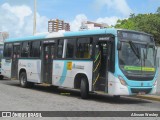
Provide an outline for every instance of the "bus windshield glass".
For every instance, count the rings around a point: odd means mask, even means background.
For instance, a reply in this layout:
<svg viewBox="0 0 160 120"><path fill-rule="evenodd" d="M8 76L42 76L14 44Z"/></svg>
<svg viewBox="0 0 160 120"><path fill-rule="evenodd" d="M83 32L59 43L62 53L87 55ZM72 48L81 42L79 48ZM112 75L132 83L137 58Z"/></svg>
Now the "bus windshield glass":
<svg viewBox="0 0 160 120"><path fill-rule="evenodd" d="M150 40L147 35L140 35L142 36L140 40L140 42L136 42L139 41L132 36L131 40L129 37L124 38L123 37L119 38L123 41L121 41L121 49L119 51L119 65L122 71L126 73L134 75L135 74L144 74L142 75L150 74L150 75L154 74L156 70L155 59L156 54L155 45L149 43L153 43L151 38ZM145 39L146 38L148 39Z"/></svg>

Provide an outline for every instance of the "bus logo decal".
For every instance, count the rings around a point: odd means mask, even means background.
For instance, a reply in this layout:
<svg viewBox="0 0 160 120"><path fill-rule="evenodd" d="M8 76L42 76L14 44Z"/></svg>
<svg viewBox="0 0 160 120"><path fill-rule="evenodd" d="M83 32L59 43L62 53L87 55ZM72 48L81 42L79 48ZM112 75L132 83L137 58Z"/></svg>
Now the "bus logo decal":
<svg viewBox="0 0 160 120"><path fill-rule="evenodd" d="M78 65L73 64L73 69L80 69L84 70L84 66Z"/></svg>
<svg viewBox="0 0 160 120"><path fill-rule="evenodd" d="M67 70L72 70L72 62L67 62Z"/></svg>

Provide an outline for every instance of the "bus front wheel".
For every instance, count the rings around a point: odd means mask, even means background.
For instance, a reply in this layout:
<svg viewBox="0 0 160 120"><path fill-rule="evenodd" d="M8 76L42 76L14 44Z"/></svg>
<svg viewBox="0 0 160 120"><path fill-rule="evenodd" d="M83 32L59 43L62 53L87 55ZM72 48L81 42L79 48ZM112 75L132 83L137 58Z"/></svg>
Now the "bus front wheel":
<svg viewBox="0 0 160 120"><path fill-rule="evenodd" d="M81 97L83 99L87 99L88 98L89 90L87 79L82 77L81 80L81 87L80 85Z"/></svg>
<svg viewBox="0 0 160 120"><path fill-rule="evenodd" d="M115 95L113 96L115 100L119 100L120 99L120 95Z"/></svg>

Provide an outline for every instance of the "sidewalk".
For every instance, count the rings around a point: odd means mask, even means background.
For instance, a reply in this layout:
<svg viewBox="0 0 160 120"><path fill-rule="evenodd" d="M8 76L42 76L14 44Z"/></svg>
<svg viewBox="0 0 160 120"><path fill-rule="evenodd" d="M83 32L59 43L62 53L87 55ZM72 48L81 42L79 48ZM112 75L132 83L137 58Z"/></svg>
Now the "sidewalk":
<svg viewBox="0 0 160 120"><path fill-rule="evenodd" d="M135 97L145 99L151 100L158 101L160 102L160 92L159 92L155 95L139 95Z"/></svg>

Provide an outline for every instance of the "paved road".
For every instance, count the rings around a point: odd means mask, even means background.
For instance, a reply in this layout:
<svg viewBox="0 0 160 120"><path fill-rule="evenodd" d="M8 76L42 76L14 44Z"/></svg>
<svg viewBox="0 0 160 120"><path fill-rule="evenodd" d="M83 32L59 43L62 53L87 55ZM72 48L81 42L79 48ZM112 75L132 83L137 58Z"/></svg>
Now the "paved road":
<svg viewBox="0 0 160 120"><path fill-rule="evenodd" d="M79 92L60 89L57 90L53 88L49 87L40 86L36 86L33 88L25 89L27 88L21 88L19 85L18 81L14 80L1 80L0 83L0 111L52 111L159 111L160 109L160 102L157 102L139 99L131 98L123 98L123 96L120 100L116 100L111 97L112 96L95 95L91 95L89 99L88 100L84 100L80 99L80 95ZM69 95L63 95L61 94L65 92L68 91L66 92L71 94Z"/></svg>

